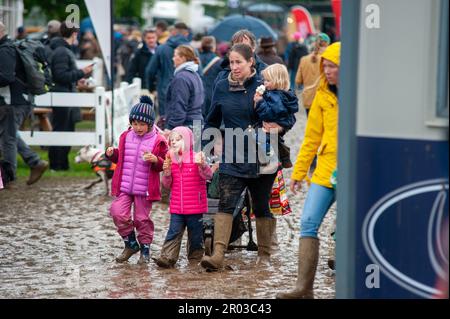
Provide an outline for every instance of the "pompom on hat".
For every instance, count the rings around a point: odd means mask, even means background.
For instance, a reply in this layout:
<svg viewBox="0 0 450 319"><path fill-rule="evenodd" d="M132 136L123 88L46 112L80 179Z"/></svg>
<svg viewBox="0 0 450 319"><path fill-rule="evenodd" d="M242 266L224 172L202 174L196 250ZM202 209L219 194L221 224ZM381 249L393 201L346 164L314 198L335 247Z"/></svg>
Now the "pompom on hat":
<svg viewBox="0 0 450 319"><path fill-rule="evenodd" d="M148 96L144 95L140 97L140 102L134 105L131 110L130 113L129 117L130 125L133 120L141 121L146 123L150 125L153 125L155 120L155 113L152 99Z"/></svg>

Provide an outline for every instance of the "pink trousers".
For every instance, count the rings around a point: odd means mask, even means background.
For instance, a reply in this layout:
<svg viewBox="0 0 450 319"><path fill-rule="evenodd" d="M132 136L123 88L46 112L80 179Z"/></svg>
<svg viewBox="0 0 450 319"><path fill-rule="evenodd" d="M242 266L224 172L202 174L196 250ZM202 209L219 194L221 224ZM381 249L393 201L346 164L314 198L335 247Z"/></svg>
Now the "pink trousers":
<svg viewBox="0 0 450 319"><path fill-rule="evenodd" d="M152 205L152 202L145 199L145 196L135 196L122 193L112 202L110 209L110 214L118 230L118 233L123 237L129 235L136 228L138 234L137 238L140 244L152 244L154 233L154 224L150 217ZM131 213L131 208L134 203L134 215L132 220Z"/></svg>

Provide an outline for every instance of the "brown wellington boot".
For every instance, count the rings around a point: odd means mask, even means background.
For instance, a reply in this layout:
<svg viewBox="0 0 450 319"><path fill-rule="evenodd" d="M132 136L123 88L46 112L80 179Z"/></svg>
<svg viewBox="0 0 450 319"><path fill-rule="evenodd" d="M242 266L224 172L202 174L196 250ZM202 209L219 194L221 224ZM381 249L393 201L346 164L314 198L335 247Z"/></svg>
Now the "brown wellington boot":
<svg viewBox="0 0 450 319"><path fill-rule="evenodd" d="M216 213L214 221L214 248L212 256L204 256L201 261L201 266L206 269L211 270L217 270L223 267L225 250L226 250L228 246L231 233L233 217L232 214L220 213Z"/></svg>
<svg viewBox="0 0 450 319"><path fill-rule="evenodd" d="M192 264L198 265L200 262L203 256L204 256L205 250L203 247L195 250L191 249L191 245L190 244L192 240L191 232L188 229L188 239L186 247L187 249L187 253L189 264L194 265Z"/></svg>
<svg viewBox="0 0 450 319"><path fill-rule="evenodd" d="M257 265L270 265L270 260L272 240L273 220L275 219L269 218L256 218L257 243L258 245L258 254Z"/></svg>
<svg viewBox="0 0 450 319"><path fill-rule="evenodd" d="M179 256L183 234L184 232L180 233L175 239L169 241L165 241L161 250L159 258L155 260L156 264L160 267L165 268L170 268L174 267L179 257Z"/></svg>
<svg viewBox="0 0 450 319"><path fill-rule="evenodd" d="M200 262L204 255L204 249L198 249L189 253L188 258L189 263L196 264L200 263Z"/></svg>
<svg viewBox="0 0 450 319"><path fill-rule="evenodd" d="M30 174L29 178L26 183L28 184L26 185L31 185L35 183L40 179L43 174L47 169L49 165L47 161L41 160L40 160L38 164L32 168L30 170Z"/></svg>
<svg viewBox="0 0 450 319"><path fill-rule="evenodd" d="M125 247L121 254L120 255L116 257L116 262L121 263L123 263L129 260L130 257L138 252L139 252L139 247L138 249L134 249L130 247Z"/></svg>
<svg viewBox="0 0 450 319"><path fill-rule="evenodd" d="M318 262L319 248L319 240L316 238L306 237L304 238L300 238L299 243L298 270L298 275L296 285L293 291L285 293L278 293L276 296L277 299L314 299L313 285Z"/></svg>
<svg viewBox="0 0 450 319"><path fill-rule="evenodd" d="M272 235L271 240L271 254L273 254L277 252L278 250L278 238L276 228L277 230L277 219L275 218L272 219L271 230Z"/></svg>

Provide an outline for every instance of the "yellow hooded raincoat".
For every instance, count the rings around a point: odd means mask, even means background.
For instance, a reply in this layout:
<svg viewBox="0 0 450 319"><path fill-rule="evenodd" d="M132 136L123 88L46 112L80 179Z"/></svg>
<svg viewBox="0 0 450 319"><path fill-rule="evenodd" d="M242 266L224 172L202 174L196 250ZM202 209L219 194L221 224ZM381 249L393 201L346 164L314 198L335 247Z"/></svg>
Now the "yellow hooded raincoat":
<svg viewBox="0 0 450 319"><path fill-rule="evenodd" d="M323 69L322 63L324 58L340 66L340 41L329 46L322 55L321 66L321 78L319 86L311 107L307 123L305 135L302 145L295 164L291 179L299 181L304 180L315 155L317 154L317 165L311 180L311 182L325 187L332 188L330 181L331 174L336 169L337 161L338 108L338 99L334 93L330 91Z"/></svg>

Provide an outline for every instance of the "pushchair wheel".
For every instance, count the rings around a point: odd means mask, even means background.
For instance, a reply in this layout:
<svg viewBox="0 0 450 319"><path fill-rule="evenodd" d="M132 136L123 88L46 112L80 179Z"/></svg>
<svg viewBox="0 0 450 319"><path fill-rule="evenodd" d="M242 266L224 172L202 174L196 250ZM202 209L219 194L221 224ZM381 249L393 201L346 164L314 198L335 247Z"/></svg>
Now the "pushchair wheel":
<svg viewBox="0 0 450 319"><path fill-rule="evenodd" d="M205 255L207 256L211 256L212 254L213 247L212 246L212 239L211 237L207 237L205 240L204 244L205 246Z"/></svg>

